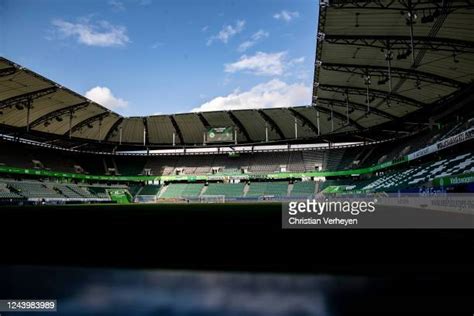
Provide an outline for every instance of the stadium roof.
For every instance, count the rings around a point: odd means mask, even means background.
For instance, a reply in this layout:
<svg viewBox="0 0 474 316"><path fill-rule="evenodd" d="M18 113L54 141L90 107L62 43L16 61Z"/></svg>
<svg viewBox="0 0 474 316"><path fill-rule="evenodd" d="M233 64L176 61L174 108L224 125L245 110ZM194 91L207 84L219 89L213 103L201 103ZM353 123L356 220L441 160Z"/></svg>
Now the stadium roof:
<svg viewBox="0 0 474 316"><path fill-rule="evenodd" d="M474 5L472 1L382 0L372 1L361 1L333 0L321 2L318 36L317 58L315 68L313 104L322 111L330 111L339 122L333 132L350 129L369 128L404 117L408 114L440 104L472 84L474 75Z"/></svg>
<svg viewBox="0 0 474 316"><path fill-rule="evenodd" d="M0 58L0 125L21 129L25 131L46 133L79 139L128 144L141 144L152 145L171 145L174 140L177 145L198 145L203 143L203 134L211 127L235 126L238 131L238 143L258 143L266 141L267 137L269 142L295 139L295 129L299 139L315 139L318 135L316 124L318 110L311 106L249 110L223 111L125 118L86 98L62 86L4 58ZM321 119L321 134L329 132L329 121Z"/></svg>
<svg viewBox="0 0 474 316"><path fill-rule="evenodd" d="M211 127L237 127L239 143L285 142L317 139L320 135L361 134L389 123L396 125L395 132L406 129L404 125L408 116L426 111L443 104L461 92L472 88L474 73L474 4L470 1L385 0L369 1L335 1L321 1L312 105L287 108L223 111L126 118L56 83L10 61L0 57L0 125L32 134L37 132L58 137L115 144L154 145L198 145L203 144L203 134ZM425 123L429 117L423 116Z"/></svg>

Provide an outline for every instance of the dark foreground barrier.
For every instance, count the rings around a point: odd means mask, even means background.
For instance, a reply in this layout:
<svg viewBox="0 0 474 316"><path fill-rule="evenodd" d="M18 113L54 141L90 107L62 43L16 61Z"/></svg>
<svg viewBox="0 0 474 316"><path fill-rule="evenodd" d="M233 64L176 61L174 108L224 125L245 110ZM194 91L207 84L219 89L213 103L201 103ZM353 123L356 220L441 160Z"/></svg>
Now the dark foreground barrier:
<svg viewBox="0 0 474 316"><path fill-rule="evenodd" d="M472 272L473 230L412 230L381 230L281 229L281 205L277 203L260 203L255 204L187 204L48 206L34 207L0 207L0 215L2 248L0 272L4 274L1 288L11 295L13 288L34 289L44 282L66 282L56 271L64 271L62 267L95 269L93 268L146 269L200 270L229 272L276 273L284 275L335 275L346 283L353 277L364 277L365 291L345 291L345 283L335 282L335 288L339 288L335 305L344 312L333 315L368 311L378 315L425 314L464 314L469 308L473 293L471 280ZM22 284L18 275L25 276ZM88 272L80 272L86 277Z"/></svg>
<svg viewBox="0 0 474 316"><path fill-rule="evenodd" d="M394 273L398 271L419 272L447 272L471 270L473 247L473 230L412 230L321 230L315 229L281 230L281 205L277 203L257 203L253 204L169 204L147 205L73 205L57 206L15 207L2 206L0 210L1 237L6 247L2 255L2 262L14 263L52 264L165 268L288 271L327 273Z"/></svg>

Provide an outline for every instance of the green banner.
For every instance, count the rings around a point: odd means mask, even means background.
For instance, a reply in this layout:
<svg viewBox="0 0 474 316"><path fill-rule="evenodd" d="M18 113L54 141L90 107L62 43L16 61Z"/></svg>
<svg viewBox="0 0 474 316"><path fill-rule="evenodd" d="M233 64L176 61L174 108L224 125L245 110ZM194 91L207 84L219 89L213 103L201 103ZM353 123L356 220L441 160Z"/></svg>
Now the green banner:
<svg viewBox="0 0 474 316"><path fill-rule="evenodd" d="M114 201L118 204L127 204L131 203L131 197L127 190L123 189L109 189L111 190L107 190L110 197L112 201Z"/></svg>
<svg viewBox="0 0 474 316"><path fill-rule="evenodd" d="M215 128L210 128L207 130L206 139L207 137L207 142L211 143L216 142L232 142L234 139L234 128L232 127L213 127Z"/></svg>
<svg viewBox="0 0 474 316"><path fill-rule="evenodd" d="M437 178L432 181L432 183L436 186L441 186L460 185L465 184L474 183L474 173L468 173L464 174L460 174L451 176Z"/></svg>

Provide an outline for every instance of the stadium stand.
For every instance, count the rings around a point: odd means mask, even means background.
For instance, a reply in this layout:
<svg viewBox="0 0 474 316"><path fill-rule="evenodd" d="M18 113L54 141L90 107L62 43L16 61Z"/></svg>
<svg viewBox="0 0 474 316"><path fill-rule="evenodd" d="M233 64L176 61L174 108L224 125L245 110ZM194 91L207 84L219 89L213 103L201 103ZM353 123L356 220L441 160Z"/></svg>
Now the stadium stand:
<svg viewBox="0 0 474 316"><path fill-rule="evenodd" d="M51 187L56 191L65 197L71 199L81 199L85 197L85 196L81 194L77 191L73 189L72 188L71 186L64 184L50 184L52 185L48 185L48 187Z"/></svg>
<svg viewBox="0 0 474 316"><path fill-rule="evenodd" d="M78 194L86 199L97 199L98 197L89 191L87 188L76 185L73 185L69 184L68 187L72 190L78 193Z"/></svg>
<svg viewBox="0 0 474 316"><path fill-rule="evenodd" d="M11 192L8 187L7 183L0 182L0 199L14 199L21 198L22 196L14 192Z"/></svg>
<svg viewBox="0 0 474 316"><path fill-rule="evenodd" d="M288 195L288 182L253 182L249 184L249 189L245 197L253 197L268 196L283 197Z"/></svg>
<svg viewBox="0 0 474 316"><path fill-rule="evenodd" d="M323 166L323 170L337 170L337 169L341 162L345 150L343 149L334 149L336 150L332 150L329 152L325 153L325 157Z"/></svg>
<svg viewBox="0 0 474 316"><path fill-rule="evenodd" d="M105 187L88 187L87 190L92 194L97 197L103 199L110 199L110 196L109 196Z"/></svg>
<svg viewBox="0 0 474 316"><path fill-rule="evenodd" d="M222 195L226 197L227 198L232 198L243 197L244 195L244 191L245 183L209 183L205 192L206 195Z"/></svg>
<svg viewBox="0 0 474 316"><path fill-rule="evenodd" d="M303 157L303 153L299 151L295 151L289 153L287 169L290 171L299 172L304 172L306 171L305 167L305 163Z"/></svg>
<svg viewBox="0 0 474 316"><path fill-rule="evenodd" d="M295 197L305 197L303 198L314 196L316 193L316 182L312 181L299 181L301 182L297 182L293 183L293 185L290 196Z"/></svg>
<svg viewBox="0 0 474 316"><path fill-rule="evenodd" d="M135 195L149 195L156 196L159 192L161 187L158 185L146 185L141 188L141 190Z"/></svg>
<svg viewBox="0 0 474 316"><path fill-rule="evenodd" d="M323 167L327 163L324 163L324 152L322 151L303 151L302 153L302 157L305 169L305 171L313 171Z"/></svg>
<svg viewBox="0 0 474 316"><path fill-rule="evenodd" d="M132 197L134 197L140 192L143 187L142 185L131 184L128 186L128 190Z"/></svg>
<svg viewBox="0 0 474 316"><path fill-rule="evenodd" d="M283 170L291 172L310 172L318 169L322 171L343 170L374 165L395 159L435 142L446 138L443 133L446 128L449 135L464 130L466 126L466 122L441 129L424 129L415 135L385 143L374 145L368 144L367 146L317 150L308 150L266 153L242 154L237 157L230 157L226 154L203 155L157 156L106 156L87 153L71 153L63 151L40 148L33 150L28 145L2 141L1 146L5 149L0 152L0 164L4 166L96 175L117 175L130 176L143 175L145 170L149 169L152 175L196 175L240 173L242 169L247 169L248 173L262 174L276 172ZM15 160L9 153L15 153Z"/></svg>
<svg viewBox="0 0 474 316"><path fill-rule="evenodd" d="M156 202L158 195L160 191L161 187L160 185L152 185L148 184L143 186L131 185L129 191L131 195L134 202L141 203L151 203Z"/></svg>
<svg viewBox="0 0 474 316"><path fill-rule="evenodd" d="M60 199L65 197L59 193L45 184L40 182L34 181L8 181L7 185L15 190L19 194L25 197L30 198L43 199L41 198L48 199Z"/></svg>
<svg viewBox="0 0 474 316"><path fill-rule="evenodd" d="M425 2L413 15L408 13L403 2L383 0L368 3L357 1L321 1L312 101L310 105L282 108L219 111L136 117L124 117L16 63L0 57L0 149L0 170L5 178L0 180L0 199L40 199L68 201L111 201L111 190L125 190L142 202L172 199L194 199L200 196L222 196L238 199L258 199L263 196L280 198L305 197L337 187L349 192L363 191L388 192L417 190L434 185L434 180L455 175L469 175L474 172L471 130L470 135L460 135L473 127L474 34L472 20L473 11L469 4L460 3L452 7L450 2ZM237 137L230 142L206 144L206 135L210 128L231 127ZM75 124L68 126L66 116L73 113ZM407 25L412 27L415 38L409 39ZM426 15L432 13L433 23L426 23ZM25 105L34 110L26 117ZM421 149L427 152L407 159ZM412 21L422 15L420 24ZM238 146L247 148L239 152ZM449 144L438 143L447 140Z"/></svg>
<svg viewBox="0 0 474 316"><path fill-rule="evenodd" d="M162 189L159 197L164 199L183 198L194 198L199 196L205 184L197 183L170 183Z"/></svg>
<svg viewBox="0 0 474 316"><path fill-rule="evenodd" d="M141 183L116 184L94 183L83 180L79 183L65 182L57 178L53 179L42 178L40 182L30 175L28 179L19 180L7 178L0 180L0 199L26 198L30 200L67 201L111 201L108 189L127 189L137 202L154 202L171 199L188 199L195 200L199 197L220 196L233 199L258 199L262 197L287 198L306 198L312 196L317 192L334 192L333 187L342 188L344 192L370 191L375 192L412 192L431 185L436 178L474 173L474 155L472 151L472 140L441 151L436 151L416 160L362 176L334 176L308 181L262 181L252 180L248 183L225 183L209 181L207 185L201 182L177 183L172 181L164 185L156 185ZM289 170L312 171L315 166L327 166L337 165L335 171L362 167L358 164L372 166L371 161L386 162L390 158L398 158L402 153L407 154L437 141L448 139L443 133L445 132L452 136L468 127L465 122L447 127L441 130L425 131L417 137L410 137L390 144L372 145L342 149L313 150L272 153L271 155L261 153L245 154L232 158L225 155L201 155L190 158L183 156L144 157L116 157L110 156L105 159L95 159L95 166L91 166L94 154L76 155L74 165L79 161L90 170L103 168L105 174L104 163L118 166L119 173L128 158L132 161L129 173L134 174L148 165L158 162L159 168L170 166L174 158L174 164L169 172L174 173L176 166L194 174L204 174L219 164L222 170L216 174L225 174L225 170L235 170L235 176L241 175L239 166L246 165L256 174L263 173L279 172L279 167L286 166ZM54 159L61 160L66 153L55 151L49 155L49 163L55 163ZM26 145L15 144L7 147L11 150L26 154ZM23 164L30 156L18 164ZM231 164L228 169L226 163Z"/></svg>
<svg viewBox="0 0 474 316"><path fill-rule="evenodd" d="M426 185L429 182L437 178L460 174L470 172L474 172L474 155L471 153L466 153L462 154L459 154L445 158L436 162L430 162L401 171L396 171L388 173L378 178L372 182L364 186L359 185L360 189L365 190L392 192L399 190L412 188L416 189Z"/></svg>

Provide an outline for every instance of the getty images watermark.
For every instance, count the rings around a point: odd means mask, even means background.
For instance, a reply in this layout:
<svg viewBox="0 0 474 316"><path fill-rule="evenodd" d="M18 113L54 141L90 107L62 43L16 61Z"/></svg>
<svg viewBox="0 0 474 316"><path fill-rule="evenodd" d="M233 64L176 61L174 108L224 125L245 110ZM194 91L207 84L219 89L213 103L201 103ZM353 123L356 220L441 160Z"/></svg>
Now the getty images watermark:
<svg viewBox="0 0 474 316"><path fill-rule="evenodd" d="M368 195L340 196L319 196L315 199L309 199L289 201L282 203L282 228L317 228L321 229L346 228L445 228L449 229L456 228L474 228L474 194L437 194L433 195L413 194L385 194L374 196Z"/></svg>
<svg viewBox="0 0 474 316"><path fill-rule="evenodd" d="M377 199L367 200L330 200L327 198L322 200L308 199L301 201L291 201L283 204L283 228L305 228L305 226L312 226L316 227L327 226L326 228L346 227L353 225L358 225L360 216L368 215L376 211L376 207Z"/></svg>

